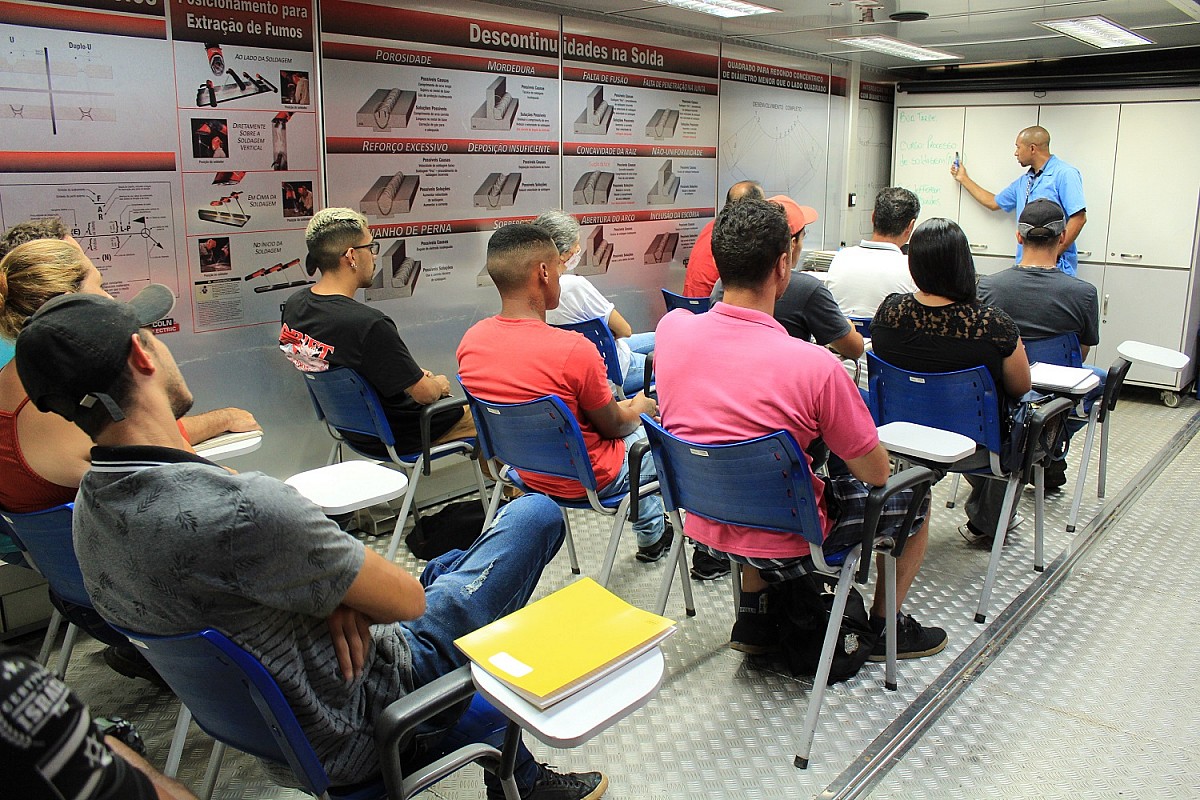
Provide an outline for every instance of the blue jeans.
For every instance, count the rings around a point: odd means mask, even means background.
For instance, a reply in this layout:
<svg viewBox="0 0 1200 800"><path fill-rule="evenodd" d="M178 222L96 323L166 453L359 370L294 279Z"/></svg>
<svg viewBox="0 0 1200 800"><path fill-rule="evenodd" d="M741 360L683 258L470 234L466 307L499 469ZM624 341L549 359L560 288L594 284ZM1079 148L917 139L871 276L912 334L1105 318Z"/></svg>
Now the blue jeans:
<svg viewBox="0 0 1200 800"><path fill-rule="evenodd" d="M420 580L426 589L426 612L418 619L400 624L410 647L414 686L422 686L469 662L454 644L454 640L526 605L547 563L555 556L564 541L565 531L560 508L547 497L530 494L514 500L500 510L494 522L467 551L453 550L429 562ZM441 751L429 754L432 759L469 741L483 740L500 747L508 719L478 697L456 726L448 731L437 746ZM532 754L522 744L517 757L515 779L523 794L531 788L538 773ZM487 774L484 781L498 785L494 776Z"/></svg>
<svg viewBox="0 0 1200 800"><path fill-rule="evenodd" d="M659 541L665 530L664 508L660 494L655 494L643 498L638 504L638 519L633 525L639 547L649 546ZM598 491L599 498L606 498L628 492L630 488L629 482L628 457L623 460L620 472L612 482ZM658 479L651 456L648 451L641 464L640 477L642 487ZM636 441L645 439L645 431L640 427L624 438L626 454Z"/></svg>
<svg viewBox="0 0 1200 800"><path fill-rule="evenodd" d="M646 356L654 350L655 342L655 332L650 332L633 334L625 340L631 351L630 363L623 380L622 389L628 397L644 389L644 372Z"/></svg>

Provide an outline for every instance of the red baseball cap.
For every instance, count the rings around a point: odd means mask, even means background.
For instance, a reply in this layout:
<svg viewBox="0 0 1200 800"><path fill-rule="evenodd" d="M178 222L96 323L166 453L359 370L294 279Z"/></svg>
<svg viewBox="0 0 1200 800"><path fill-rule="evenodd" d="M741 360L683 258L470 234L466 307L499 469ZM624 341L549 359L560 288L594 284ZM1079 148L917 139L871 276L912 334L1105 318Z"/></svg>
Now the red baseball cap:
<svg viewBox="0 0 1200 800"><path fill-rule="evenodd" d="M801 229L818 220L819 214L814 208L797 204L793 199L784 195L778 195L768 198L769 202L777 203L783 207L787 216L790 234L794 237Z"/></svg>

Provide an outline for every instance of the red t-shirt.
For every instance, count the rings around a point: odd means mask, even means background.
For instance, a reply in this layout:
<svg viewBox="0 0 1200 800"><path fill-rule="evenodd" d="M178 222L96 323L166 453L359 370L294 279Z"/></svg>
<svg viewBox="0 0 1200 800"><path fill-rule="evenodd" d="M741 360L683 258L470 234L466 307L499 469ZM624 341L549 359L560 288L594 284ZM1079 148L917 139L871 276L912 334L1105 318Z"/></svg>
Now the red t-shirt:
<svg viewBox="0 0 1200 800"><path fill-rule="evenodd" d="M689 257L686 268L683 295L689 297L709 297L715 284L719 278L719 275L711 249L711 241L715 220L709 222L698 235Z"/></svg>
<svg viewBox="0 0 1200 800"><path fill-rule="evenodd" d="M605 407L613 398L606 376L605 366L595 346L579 333L554 328L536 319L512 319L496 316L479 321L466 332L457 350L460 381L470 393L484 400L500 403L523 402L551 394L558 396L578 419L599 487L606 487L619 473L626 454L623 439L604 439L582 413ZM568 499L584 496L583 488L577 481L521 472L521 477L532 489Z"/></svg>

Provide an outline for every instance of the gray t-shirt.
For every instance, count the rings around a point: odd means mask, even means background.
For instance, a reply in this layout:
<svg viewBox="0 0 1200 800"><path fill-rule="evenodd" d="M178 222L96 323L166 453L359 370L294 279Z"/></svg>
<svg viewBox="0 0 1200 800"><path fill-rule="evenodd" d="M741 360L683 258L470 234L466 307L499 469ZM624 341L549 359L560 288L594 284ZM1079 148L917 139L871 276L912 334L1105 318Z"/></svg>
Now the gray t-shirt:
<svg viewBox="0 0 1200 800"><path fill-rule="evenodd" d="M290 486L258 472L235 475L189 452L157 447L95 447L92 452L92 468L84 475L74 513L74 541L87 589L101 615L124 628L151 635L173 635L215 627L260 660L277 681L334 785L356 783L377 773L379 766L372 735L376 716L390 702L412 690L410 654L400 625L375 625L363 675L348 684L341 677L326 622L361 569L366 554L362 544L344 532Z"/></svg>
<svg viewBox="0 0 1200 800"><path fill-rule="evenodd" d="M1037 339L1068 333L1076 333L1082 346L1093 346L1099 343L1099 320L1097 290L1092 284L1056 269L1031 268L1015 266L995 274L982 276L979 281L978 295L981 302L997 306L1007 313L1017 325L1023 339Z"/></svg>
<svg viewBox="0 0 1200 800"><path fill-rule="evenodd" d="M851 326L832 295L819 279L793 270L790 274L788 286L781 297L776 300L773 316L787 331L792 337L824 346L850 333ZM718 279L710 296L713 303L723 300L723 283Z"/></svg>

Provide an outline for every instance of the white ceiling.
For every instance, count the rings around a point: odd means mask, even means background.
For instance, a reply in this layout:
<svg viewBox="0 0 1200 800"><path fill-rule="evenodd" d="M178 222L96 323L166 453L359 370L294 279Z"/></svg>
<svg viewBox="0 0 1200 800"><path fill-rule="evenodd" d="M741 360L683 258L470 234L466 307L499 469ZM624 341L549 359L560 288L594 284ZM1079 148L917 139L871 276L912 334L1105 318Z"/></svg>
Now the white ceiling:
<svg viewBox="0 0 1200 800"><path fill-rule="evenodd" d="M761 5L779 8L780 12L729 20L661 5L649 0L540 0L535 4L568 15L580 11L628 24L651 23L672 29L696 32L730 42L772 45L792 51L858 63L876 69L912 69L918 62L851 48L828 39L872 34L885 35L963 56L962 60L929 63L996 64L1018 61L1067 59L1143 53L1151 60L1169 50L1200 46L1200 0L902 0L751 0ZM1099 14L1154 41L1155 45L1102 51L1035 25L1035 21ZM917 22L892 22L888 15L898 11L925 11L929 19ZM874 22L864 22L864 6L873 6L866 18Z"/></svg>

